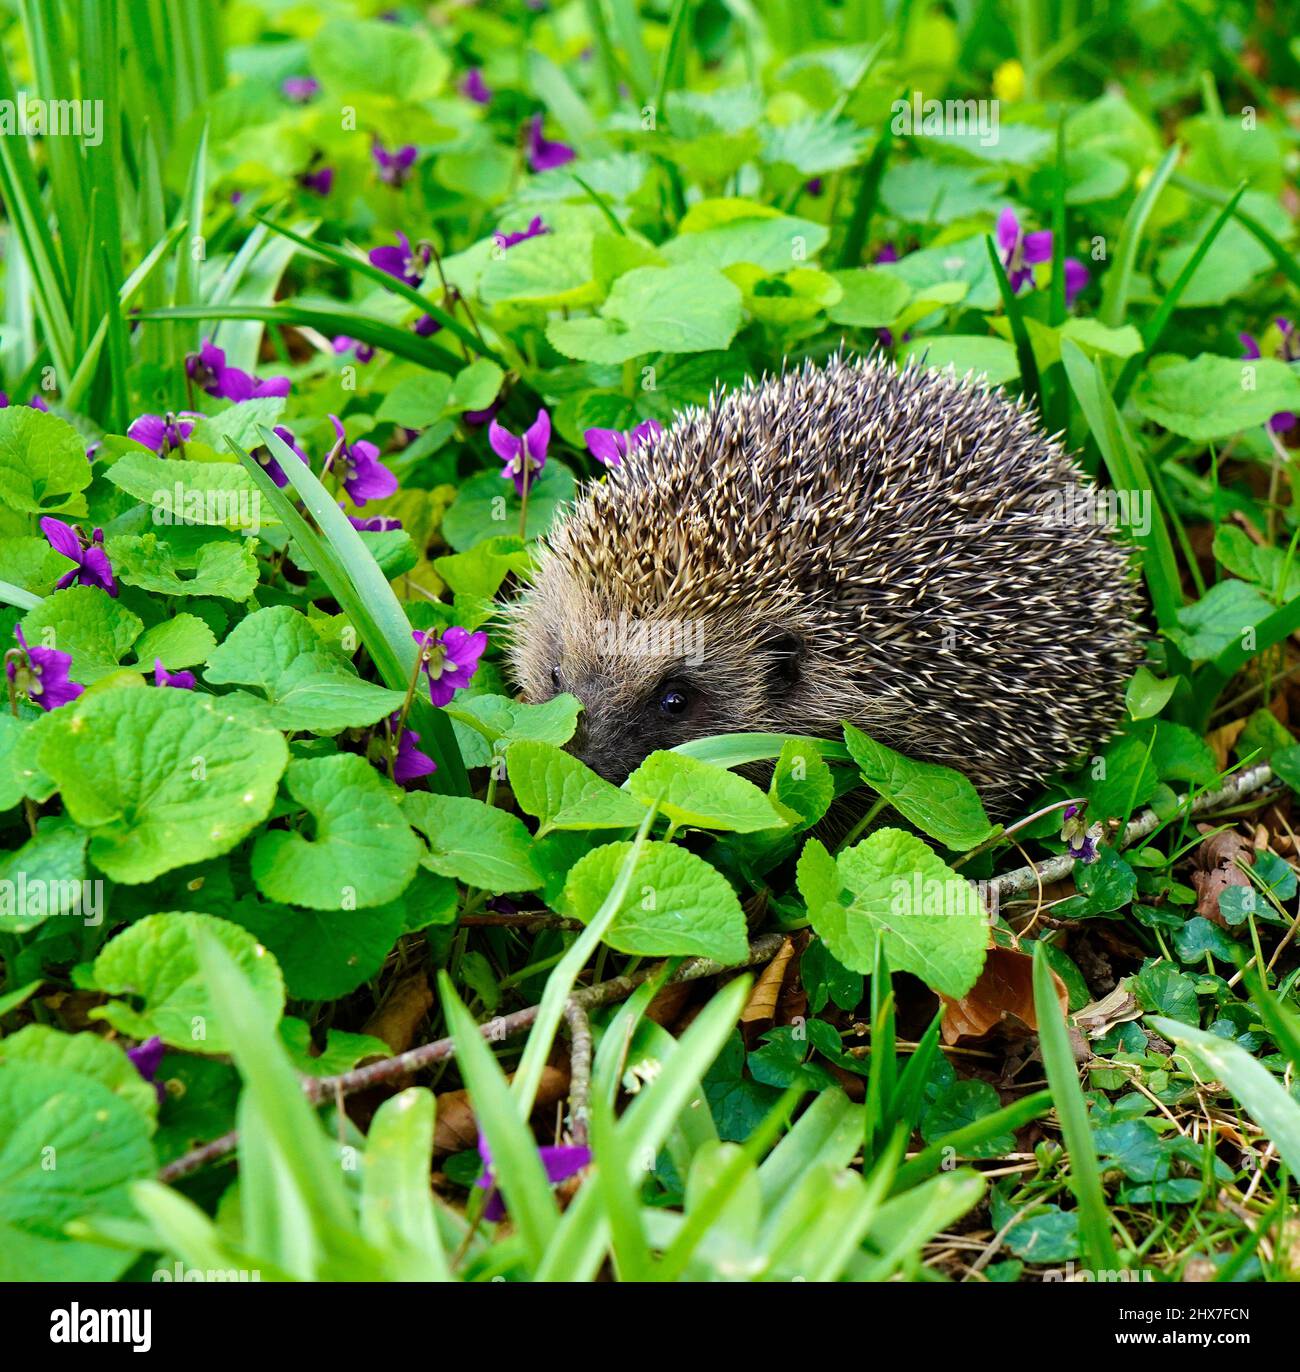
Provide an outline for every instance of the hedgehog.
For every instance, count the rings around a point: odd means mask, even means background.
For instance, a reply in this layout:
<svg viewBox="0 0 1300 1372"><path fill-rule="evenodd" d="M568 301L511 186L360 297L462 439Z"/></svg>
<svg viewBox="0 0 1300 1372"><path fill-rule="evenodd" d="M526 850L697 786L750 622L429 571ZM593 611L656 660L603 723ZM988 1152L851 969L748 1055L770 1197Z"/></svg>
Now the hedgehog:
<svg viewBox="0 0 1300 1372"><path fill-rule="evenodd" d="M568 691L584 706L571 751L604 777L619 783L651 752L710 735L756 730L835 740L845 720L908 757L947 765L965 774L995 815L1112 735L1120 719L1125 685L1141 658L1140 603L1131 553L1099 515L1099 493L1023 402L954 372L835 354L823 367L811 363L754 381L680 413L668 430L638 440L619 464L583 488L540 547L530 584L511 608L508 655L524 699L535 703Z"/></svg>

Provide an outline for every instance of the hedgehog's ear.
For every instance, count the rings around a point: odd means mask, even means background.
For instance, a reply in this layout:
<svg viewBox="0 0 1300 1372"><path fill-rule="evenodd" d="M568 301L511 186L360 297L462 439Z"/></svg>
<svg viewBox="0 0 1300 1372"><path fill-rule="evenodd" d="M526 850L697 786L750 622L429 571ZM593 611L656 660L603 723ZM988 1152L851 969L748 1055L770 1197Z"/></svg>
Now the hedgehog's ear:
<svg viewBox="0 0 1300 1372"><path fill-rule="evenodd" d="M769 626L759 645L769 691L774 694L786 693L797 684L801 676L805 654L805 644L801 635L779 626Z"/></svg>

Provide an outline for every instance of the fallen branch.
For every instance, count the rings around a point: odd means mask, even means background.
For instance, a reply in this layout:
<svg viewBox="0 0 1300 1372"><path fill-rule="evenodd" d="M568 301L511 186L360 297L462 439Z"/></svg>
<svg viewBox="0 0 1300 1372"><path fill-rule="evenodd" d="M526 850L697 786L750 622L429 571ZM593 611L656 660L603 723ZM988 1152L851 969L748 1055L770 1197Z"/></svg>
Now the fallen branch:
<svg viewBox="0 0 1300 1372"><path fill-rule="evenodd" d="M421 1045L405 1052L334 1076L301 1079L305 1095L314 1104L348 1095L428 1067L455 1055L455 1040L449 1037ZM574 1032L573 1010L582 1016L583 1026L588 1010L627 999L639 986L660 972L662 962L575 992L570 999L569 1023L575 1052L571 1076L581 1094L589 1088L590 1060L590 1034L587 1030L585 1045L585 1076L579 1071L582 1031ZM763 964L775 957L784 943L785 935L773 932L751 942L747 959L735 964L722 964L703 958L686 960L667 980L666 984L688 982ZM238 1144L238 1131L232 1131L177 1158L159 1171L159 1179L169 1184L230 1153ZM495 1043L532 1026L541 1008L536 1004L508 1015L496 1017L479 1026L484 1037ZM580 1103L585 1119L586 1099L577 1100L571 1085L571 1098L576 1122Z"/></svg>
<svg viewBox="0 0 1300 1372"><path fill-rule="evenodd" d="M1184 798L1173 814L1162 819L1153 809L1144 811L1127 825L1119 841L1114 846L1120 851L1155 831L1161 824L1180 817L1203 813L1247 798L1264 789L1273 778L1272 769L1264 764L1236 773L1222 788L1198 796L1189 802ZM1041 884L1045 885L1060 880L1069 874L1077 861L1067 853L1038 864L1032 864L991 880L989 884L999 901Z"/></svg>

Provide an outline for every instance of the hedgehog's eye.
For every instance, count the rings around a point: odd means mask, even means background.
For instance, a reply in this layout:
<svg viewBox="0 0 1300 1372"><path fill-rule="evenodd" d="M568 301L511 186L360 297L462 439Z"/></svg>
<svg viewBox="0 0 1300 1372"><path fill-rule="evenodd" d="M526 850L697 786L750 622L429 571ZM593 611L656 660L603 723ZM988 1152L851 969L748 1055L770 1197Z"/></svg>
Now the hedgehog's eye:
<svg viewBox="0 0 1300 1372"><path fill-rule="evenodd" d="M561 689L561 675L559 666L553 666L550 674L550 678L553 689L558 693Z"/></svg>
<svg viewBox="0 0 1300 1372"><path fill-rule="evenodd" d="M686 692L679 687L673 686L664 690L659 698L659 707L665 714L678 715L684 713L689 705L689 698Z"/></svg>

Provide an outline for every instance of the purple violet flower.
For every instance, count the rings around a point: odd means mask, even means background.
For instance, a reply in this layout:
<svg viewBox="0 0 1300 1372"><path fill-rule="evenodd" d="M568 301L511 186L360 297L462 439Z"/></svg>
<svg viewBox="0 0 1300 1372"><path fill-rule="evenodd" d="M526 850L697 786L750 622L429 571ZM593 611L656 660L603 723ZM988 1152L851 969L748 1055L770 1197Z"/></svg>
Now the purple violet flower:
<svg viewBox="0 0 1300 1372"><path fill-rule="evenodd" d="M543 117L540 113L533 116L528 125L527 140L528 160L532 170L539 173L554 169L573 161L576 156L574 149L562 142L545 139L543 132Z"/></svg>
<svg viewBox="0 0 1300 1372"><path fill-rule="evenodd" d="M155 658L154 671L154 677L155 685L161 687L171 687L188 690L194 690L196 684L194 675L188 671L179 671L175 673L169 673L160 659Z"/></svg>
<svg viewBox="0 0 1300 1372"><path fill-rule="evenodd" d="M160 1105L164 1102L166 1093L162 1084L155 1080L165 1052L165 1047L160 1037L154 1036L133 1048L125 1050L127 1055L143 1079L154 1086Z"/></svg>
<svg viewBox="0 0 1300 1372"><path fill-rule="evenodd" d="M660 425L655 419L648 419L638 424L629 431L620 431L612 429L589 428L584 431L584 440L593 457L610 467L620 465L623 459L643 441L648 439L657 440L663 431Z"/></svg>
<svg viewBox="0 0 1300 1372"><path fill-rule="evenodd" d="M480 68L472 68L467 72L460 85L460 92L474 102L483 105L491 104L492 92L484 79Z"/></svg>
<svg viewBox="0 0 1300 1372"><path fill-rule="evenodd" d="M368 517L359 517L347 513L342 501L338 506L345 511L346 516L353 527L360 531L373 532L385 532L403 529L402 521L396 517L384 515L379 515Z"/></svg>
<svg viewBox="0 0 1300 1372"><path fill-rule="evenodd" d="M395 493L398 488L398 478L380 462L378 446L366 440L358 440L349 446L346 442L344 425L336 415L329 415L337 435L334 460L343 474L344 489L357 507L364 506L370 499L382 499Z"/></svg>
<svg viewBox="0 0 1300 1372"><path fill-rule="evenodd" d="M508 233L497 231L493 236L494 242L503 250L508 249L521 242L546 234L551 231L540 216L534 216L525 230Z"/></svg>
<svg viewBox="0 0 1300 1372"><path fill-rule="evenodd" d="M805 192L810 196L815 198L821 196L823 189L823 177L817 176L806 182L804 188Z"/></svg>
<svg viewBox="0 0 1300 1372"><path fill-rule="evenodd" d="M1300 333L1291 322L1284 318L1278 317L1275 322L1281 334L1281 341L1274 354L1277 358L1289 364L1300 359ZM1284 433L1294 428L1299 420L1295 412L1281 411L1271 416L1268 422L1269 429L1275 433ZM1262 356L1257 339L1249 333L1241 333L1239 337L1245 360L1257 360Z"/></svg>
<svg viewBox="0 0 1300 1372"><path fill-rule="evenodd" d="M1007 206L999 215L996 227L996 240L1003 254L1003 261L1012 293L1018 293L1025 284L1034 285L1033 265L1050 261L1052 254L1052 235L1050 231L1025 233L1013 209Z"/></svg>
<svg viewBox="0 0 1300 1372"><path fill-rule="evenodd" d="M103 550L103 530L95 527L89 542L84 542L77 529L51 517L40 519L40 526L52 548L76 564L57 581L55 589L62 589L75 584L101 587L112 597L119 595L107 554Z"/></svg>
<svg viewBox="0 0 1300 1372"><path fill-rule="evenodd" d="M289 484L288 477L278 462L265 447L257 447L252 454L278 488L284 488ZM284 426L276 426L273 431L305 465L311 466L307 455L300 449L292 432Z"/></svg>
<svg viewBox="0 0 1300 1372"><path fill-rule="evenodd" d="M239 402L254 398L287 396L292 388L288 377L277 377L264 380L226 364L224 351L205 339L198 354L188 354L185 361L186 373L191 379L210 395Z"/></svg>
<svg viewBox="0 0 1300 1372"><path fill-rule="evenodd" d="M521 437L514 434L493 420L489 430L489 441L493 450L503 462L502 478L513 480L518 494L523 497L526 481L531 485L533 477L543 469L546 461L551 429L550 414L544 409L539 409L537 418Z"/></svg>
<svg viewBox="0 0 1300 1372"><path fill-rule="evenodd" d="M1032 266L1052 260L1053 236L1051 231L1024 232L1012 207L1007 207L999 214L995 234L1012 293L1017 294L1025 284L1033 287L1035 280ZM1064 279L1066 307L1071 307L1076 297L1088 284L1090 275L1085 265L1078 258L1068 257L1064 259Z"/></svg>
<svg viewBox="0 0 1300 1372"><path fill-rule="evenodd" d="M393 766L393 778L401 786L408 789L420 778L431 774L438 769L434 760L418 748L420 735L408 728L403 728L399 738ZM400 716L395 714L389 718L390 729L397 730Z"/></svg>
<svg viewBox="0 0 1300 1372"><path fill-rule="evenodd" d="M412 287L419 286L423 278L423 267L427 265L427 256L422 264L417 263L417 259L405 234L397 230L398 243L373 249L368 253L371 264L396 279Z"/></svg>
<svg viewBox="0 0 1300 1372"><path fill-rule="evenodd" d="M1087 864L1096 860L1098 856L1098 845L1104 831L1100 824L1088 825L1085 807L1072 804L1065 807L1062 816L1061 840L1068 844L1068 855L1077 861Z"/></svg>
<svg viewBox="0 0 1300 1372"><path fill-rule="evenodd" d="M417 146L408 144L391 153L377 140L372 144L372 156L377 166L379 181L398 189L403 186L409 178L411 170L418 154Z"/></svg>
<svg viewBox="0 0 1300 1372"><path fill-rule="evenodd" d="M474 675L487 644L487 635L483 632L470 633L458 626L450 626L437 638L432 631L412 631L412 638L422 650L421 669L428 677L431 703L439 708L449 703L457 690L467 686Z"/></svg>
<svg viewBox="0 0 1300 1372"><path fill-rule="evenodd" d="M1073 257L1066 257L1063 262L1065 303L1067 309L1072 308L1075 299L1087 286L1090 280L1090 274L1082 261Z"/></svg>
<svg viewBox="0 0 1300 1372"><path fill-rule="evenodd" d="M328 165L304 171L298 178L298 183L304 189L322 197L328 196L331 190L335 173L333 168Z"/></svg>
<svg viewBox="0 0 1300 1372"><path fill-rule="evenodd" d="M591 1163L591 1150L583 1145L539 1146L538 1153L548 1180L554 1185L579 1173ZM506 1215L506 1207L497 1187L490 1150L485 1136L479 1131L477 1146L484 1170L475 1182L476 1186L489 1192L483 1218L489 1222L499 1222Z"/></svg>
<svg viewBox="0 0 1300 1372"><path fill-rule="evenodd" d="M294 76L285 79L281 84L280 90L283 97L294 104L306 104L313 100L320 92L320 83L312 76Z"/></svg>
<svg viewBox="0 0 1300 1372"><path fill-rule="evenodd" d="M165 455L172 450L183 449L184 442L188 440L195 426L195 418L170 414L166 416L145 413L132 422L127 431L128 437L160 455Z"/></svg>
<svg viewBox="0 0 1300 1372"><path fill-rule="evenodd" d="M443 326L431 315L426 313L419 317L412 327L415 334L420 337L427 338L439 332Z"/></svg>
<svg viewBox="0 0 1300 1372"><path fill-rule="evenodd" d="M372 346L345 335L338 335L332 341L333 352L341 355L353 350L357 361L365 364L374 358L375 350Z"/></svg>
<svg viewBox="0 0 1300 1372"><path fill-rule="evenodd" d="M900 259L900 255L894 243L886 242L876 253L873 260L875 264L897 263Z"/></svg>
<svg viewBox="0 0 1300 1372"><path fill-rule="evenodd" d="M55 709L79 697L85 689L82 685L71 681L69 677L71 655L54 649L28 645L19 625L15 625L14 634L23 655L21 660L6 654L5 669L8 680L34 704L46 711Z"/></svg>
<svg viewBox="0 0 1300 1372"><path fill-rule="evenodd" d="M29 402L29 407L44 412L49 412L49 406L39 394L35 394Z"/></svg>

